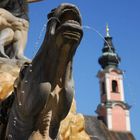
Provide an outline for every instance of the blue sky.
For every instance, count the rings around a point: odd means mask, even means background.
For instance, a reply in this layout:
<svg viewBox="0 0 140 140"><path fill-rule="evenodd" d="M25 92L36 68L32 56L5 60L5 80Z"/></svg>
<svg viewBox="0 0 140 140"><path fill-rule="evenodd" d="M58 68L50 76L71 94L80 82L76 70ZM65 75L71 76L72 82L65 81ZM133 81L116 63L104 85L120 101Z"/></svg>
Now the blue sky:
<svg viewBox="0 0 140 140"><path fill-rule="evenodd" d="M78 6L81 12L84 26L89 26L94 28L100 32L104 37L106 23L108 23L110 28L110 33L113 38L113 42L116 49L118 53L122 60L120 68L125 71L124 78L124 82L125 98L128 103L132 106L130 113L131 113L131 123L132 131L136 138L138 140L140 139L140 124L139 120L140 116L140 108L139 110L140 102L140 65L140 4L140 0L119 0L115 1L111 0L45 0L38 3L30 4L30 8L29 12L30 18L30 26L28 42L27 47L25 53L29 58L32 58L35 52L36 52L40 45L36 49L35 44L36 42L41 43L43 38L44 32L42 29L44 24L47 22L47 14L51 9L56 7L63 2L72 3ZM101 54L101 50L103 46L103 39L95 32L91 30L84 29L84 36L78 49L74 59L74 67L73 65L74 73L75 84L77 107L77 112L90 115L95 115L95 111L97 106L100 101L99 92L99 87L98 80L96 76L98 71L100 67L98 63L98 59Z"/></svg>

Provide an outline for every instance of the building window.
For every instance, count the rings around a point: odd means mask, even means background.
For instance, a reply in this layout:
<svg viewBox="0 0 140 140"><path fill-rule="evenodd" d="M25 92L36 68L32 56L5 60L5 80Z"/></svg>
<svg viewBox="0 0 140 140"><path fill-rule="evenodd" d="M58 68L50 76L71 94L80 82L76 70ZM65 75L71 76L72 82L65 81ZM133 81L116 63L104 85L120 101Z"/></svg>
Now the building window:
<svg viewBox="0 0 140 140"><path fill-rule="evenodd" d="M106 94L105 86L105 82L102 82L102 95Z"/></svg>
<svg viewBox="0 0 140 140"><path fill-rule="evenodd" d="M118 84L116 80L113 80L112 83L112 92L117 93L118 93Z"/></svg>

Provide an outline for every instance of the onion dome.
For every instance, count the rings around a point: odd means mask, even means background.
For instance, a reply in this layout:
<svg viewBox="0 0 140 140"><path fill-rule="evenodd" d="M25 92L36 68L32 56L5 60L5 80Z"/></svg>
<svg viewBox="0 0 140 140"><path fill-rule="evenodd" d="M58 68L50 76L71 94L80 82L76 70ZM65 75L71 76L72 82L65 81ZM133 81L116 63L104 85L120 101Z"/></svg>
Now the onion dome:
<svg viewBox="0 0 140 140"><path fill-rule="evenodd" d="M104 39L104 46L102 50L102 55L98 60L99 63L103 69L112 68L110 67L117 68L120 62L120 58L116 52L115 53L115 49L114 46L112 42L112 38L109 33L109 28L107 24L106 29L106 37Z"/></svg>

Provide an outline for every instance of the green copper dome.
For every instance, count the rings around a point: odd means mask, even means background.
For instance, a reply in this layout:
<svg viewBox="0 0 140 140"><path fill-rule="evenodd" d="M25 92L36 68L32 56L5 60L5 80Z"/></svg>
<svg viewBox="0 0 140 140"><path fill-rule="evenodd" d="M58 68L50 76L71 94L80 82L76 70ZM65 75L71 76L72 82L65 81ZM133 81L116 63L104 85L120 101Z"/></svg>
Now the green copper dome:
<svg viewBox="0 0 140 140"><path fill-rule="evenodd" d="M104 69L108 68L113 67L117 68L119 63L120 63L120 58L116 52L115 53L115 49L112 42L112 37L110 37L109 33L109 29L107 25L107 34L105 38L103 39L105 39L104 46L102 50L102 55L99 59L98 61L102 68Z"/></svg>

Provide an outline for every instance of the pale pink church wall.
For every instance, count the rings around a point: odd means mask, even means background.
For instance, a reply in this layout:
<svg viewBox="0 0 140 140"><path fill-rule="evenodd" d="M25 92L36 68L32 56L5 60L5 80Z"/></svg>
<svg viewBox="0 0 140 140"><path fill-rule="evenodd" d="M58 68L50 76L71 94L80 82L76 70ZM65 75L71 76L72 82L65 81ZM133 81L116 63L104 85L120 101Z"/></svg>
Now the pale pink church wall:
<svg viewBox="0 0 140 140"><path fill-rule="evenodd" d="M121 99L120 93L111 93L111 100L120 101Z"/></svg>
<svg viewBox="0 0 140 140"><path fill-rule="evenodd" d="M116 107L112 108L112 130L117 131L127 131L126 124L125 110L122 110L124 109L120 106L114 106Z"/></svg>

